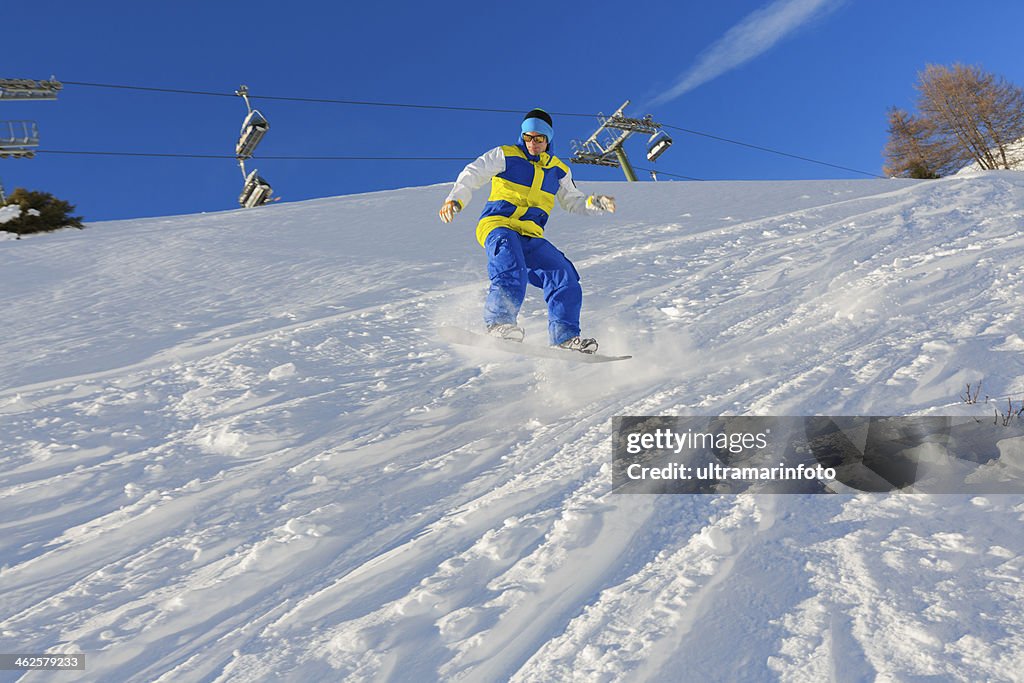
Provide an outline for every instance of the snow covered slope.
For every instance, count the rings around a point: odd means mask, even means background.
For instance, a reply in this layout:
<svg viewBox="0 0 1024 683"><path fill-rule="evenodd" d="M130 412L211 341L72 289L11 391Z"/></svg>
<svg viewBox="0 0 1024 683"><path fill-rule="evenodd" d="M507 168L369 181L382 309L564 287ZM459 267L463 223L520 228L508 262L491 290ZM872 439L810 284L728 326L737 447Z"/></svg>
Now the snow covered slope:
<svg viewBox="0 0 1024 683"><path fill-rule="evenodd" d="M4 348L0 363L0 652L86 652L86 681L334 681L338 680L607 681L1017 680L1024 669L1024 501L1018 496L833 495L611 496L610 423L615 415L992 413L992 406L960 404L967 382L998 398L1024 395L1024 174L1007 172L935 181L881 181L586 184L618 198L619 214L595 219L555 213L548 234L578 265L585 287L584 331L632 361L590 367L452 348L433 335L439 325L478 326L485 285L483 255L472 236L481 196L449 227L435 218L445 185L204 215L92 225L86 230L0 243ZM545 339L544 302L533 289L521 320L534 343ZM55 680L43 671L23 680Z"/></svg>
<svg viewBox="0 0 1024 683"><path fill-rule="evenodd" d="M1008 168L1019 171L1024 170L1024 137L1006 146L1007 161ZM979 163L975 161L959 171L957 175L966 175L978 173L984 171ZM993 155L998 161L1002 161L1002 155L998 152L998 148L994 148Z"/></svg>

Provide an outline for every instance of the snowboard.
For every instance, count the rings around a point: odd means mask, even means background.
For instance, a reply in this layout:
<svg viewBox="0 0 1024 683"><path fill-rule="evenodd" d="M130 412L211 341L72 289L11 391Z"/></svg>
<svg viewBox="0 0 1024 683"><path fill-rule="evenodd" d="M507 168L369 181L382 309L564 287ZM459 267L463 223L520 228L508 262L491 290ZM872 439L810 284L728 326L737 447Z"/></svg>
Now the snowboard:
<svg viewBox="0 0 1024 683"><path fill-rule="evenodd" d="M596 353L590 354L547 346L542 346L509 340L477 333L454 327L440 327L439 332L441 339L450 343L496 350L519 355L554 359L571 362L590 363L603 363L631 359L632 355L612 356Z"/></svg>

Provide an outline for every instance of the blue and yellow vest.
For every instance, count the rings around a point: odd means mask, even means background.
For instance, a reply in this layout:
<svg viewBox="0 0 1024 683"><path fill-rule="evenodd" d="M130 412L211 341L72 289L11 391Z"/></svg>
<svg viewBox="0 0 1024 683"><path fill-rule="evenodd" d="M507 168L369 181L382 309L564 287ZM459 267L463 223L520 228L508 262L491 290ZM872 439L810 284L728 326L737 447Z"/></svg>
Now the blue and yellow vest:
<svg viewBox="0 0 1024 683"><path fill-rule="evenodd" d="M560 182L568 173L568 167L556 157L543 153L533 162L520 146L502 146L506 162L506 169L492 178L491 192L477 226L476 234L479 244L484 245L487 235L496 228L507 227L527 237L542 237L545 224L554 205Z"/></svg>

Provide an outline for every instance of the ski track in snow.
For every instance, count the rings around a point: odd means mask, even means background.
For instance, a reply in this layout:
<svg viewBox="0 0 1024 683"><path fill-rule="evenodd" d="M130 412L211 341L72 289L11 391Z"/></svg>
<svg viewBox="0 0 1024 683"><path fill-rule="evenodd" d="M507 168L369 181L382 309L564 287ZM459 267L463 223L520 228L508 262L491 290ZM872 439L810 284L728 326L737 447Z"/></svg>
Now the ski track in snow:
<svg viewBox="0 0 1024 683"><path fill-rule="evenodd" d="M431 335L439 325L477 326L485 271L466 215L450 227L431 223L443 186L274 206L254 211L96 225L84 232L0 243L9 323L0 360L0 652L87 652L89 681L433 680L1011 681L1024 669L1023 502L1016 496L646 496L610 495L610 426L613 415L812 414L905 414L948 410L969 381L998 396L1024 392L1020 303L1024 290L1024 181L1018 173L996 173L931 182L851 181L800 183L590 184L620 199L620 214L596 219L554 215L551 232L585 277L585 327L611 352L634 353L634 360L609 366L580 366L445 347ZM532 289L521 319L534 343L546 336L544 304ZM52 674L0 672L1 680L51 680Z"/></svg>

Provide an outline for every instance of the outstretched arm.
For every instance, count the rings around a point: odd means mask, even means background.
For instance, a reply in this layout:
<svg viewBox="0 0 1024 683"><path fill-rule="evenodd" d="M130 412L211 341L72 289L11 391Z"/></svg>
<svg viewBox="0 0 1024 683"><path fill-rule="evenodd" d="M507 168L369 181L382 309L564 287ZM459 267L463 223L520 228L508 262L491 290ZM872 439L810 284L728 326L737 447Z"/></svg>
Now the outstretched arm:
<svg viewBox="0 0 1024 683"><path fill-rule="evenodd" d="M572 178L570 170L561 180L557 197L561 206L568 212L592 215L600 215L606 212L614 213L616 209L614 198L603 195L586 195L577 188Z"/></svg>
<svg viewBox="0 0 1024 683"><path fill-rule="evenodd" d="M500 146L489 151L466 166L456 180L439 213L441 220L446 223L451 222L455 214L468 204L472 197L472 192L487 183L492 177L505 170L505 156Z"/></svg>

